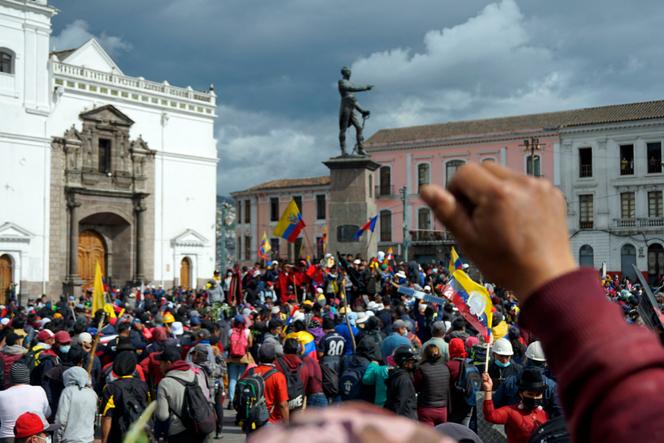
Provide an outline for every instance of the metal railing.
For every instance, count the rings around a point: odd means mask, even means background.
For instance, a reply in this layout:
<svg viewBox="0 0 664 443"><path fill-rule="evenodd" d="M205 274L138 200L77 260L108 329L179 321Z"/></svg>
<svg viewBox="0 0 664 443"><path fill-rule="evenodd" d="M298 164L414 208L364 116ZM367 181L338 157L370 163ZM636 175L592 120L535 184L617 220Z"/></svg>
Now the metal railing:
<svg viewBox="0 0 664 443"><path fill-rule="evenodd" d="M651 217L647 218L624 218L614 219L614 227L619 228L633 228L664 227L664 217Z"/></svg>
<svg viewBox="0 0 664 443"><path fill-rule="evenodd" d="M593 221L580 221L579 224L580 229L593 229L594 223Z"/></svg>
<svg viewBox="0 0 664 443"><path fill-rule="evenodd" d="M149 92L162 94L168 96L211 104L215 104L215 97L214 92L195 91L191 88L185 88L172 86L166 82L160 83L135 77L131 77L92 69L53 61L52 64L54 74L61 74L70 77L95 81L97 82Z"/></svg>
<svg viewBox="0 0 664 443"><path fill-rule="evenodd" d="M452 234L448 231L434 230L423 230L418 229L414 230L409 230L410 237L412 242L454 242L454 238Z"/></svg>

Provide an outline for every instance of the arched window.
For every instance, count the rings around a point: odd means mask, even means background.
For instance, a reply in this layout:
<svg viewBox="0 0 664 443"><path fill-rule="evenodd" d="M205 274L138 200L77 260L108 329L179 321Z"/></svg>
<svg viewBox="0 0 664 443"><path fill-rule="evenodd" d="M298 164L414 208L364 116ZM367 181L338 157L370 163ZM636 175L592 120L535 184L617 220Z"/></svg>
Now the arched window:
<svg viewBox="0 0 664 443"><path fill-rule="evenodd" d="M579 251L579 265L583 267L594 267L594 251L591 246L586 244L581 247Z"/></svg>
<svg viewBox="0 0 664 443"><path fill-rule="evenodd" d="M392 231L391 221L392 223L391 211L387 210L381 210L380 213L380 242L389 242L393 240L391 235Z"/></svg>
<svg viewBox="0 0 664 443"><path fill-rule="evenodd" d="M391 168L388 166L382 166L379 173L380 177L379 191L379 195L383 196L387 196L392 194L391 189Z"/></svg>
<svg viewBox="0 0 664 443"><path fill-rule="evenodd" d="M465 161L461 160L451 160L446 163L445 174L445 185L447 186L453 177L458 168L459 168L465 164Z"/></svg>
<svg viewBox="0 0 664 443"><path fill-rule="evenodd" d="M431 212L429 208L420 208L418 211L418 230L431 231Z"/></svg>
<svg viewBox="0 0 664 443"><path fill-rule="evenodd" d="M430 183L430 165L427 163L420 163L418 166L418 192L422 185L426 185Z"/></svg>
<svg viewBox="0 0 664 443"><path fill-rule="evenodd" d="M14 52L6 48L0 48L0 73L14 74L14 66L15 56Z"/></svg>
<svg viewBox="0 0 664 443"><path fill-rule="evenodd" d="M526 158L526 169L527 175L538 177L542 176L541 175L541 160L539 155L535 155L533 161L533 156L529 155ZM534 174L532 173L534 169Z"/></svg>

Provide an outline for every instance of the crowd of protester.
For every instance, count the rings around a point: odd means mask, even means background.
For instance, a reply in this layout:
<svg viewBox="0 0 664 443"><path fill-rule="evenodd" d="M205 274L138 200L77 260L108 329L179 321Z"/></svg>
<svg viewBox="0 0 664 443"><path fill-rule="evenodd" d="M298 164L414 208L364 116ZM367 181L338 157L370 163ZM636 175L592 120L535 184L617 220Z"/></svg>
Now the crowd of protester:
<svg viewBox="0 0 664 443"><path fill-rule="evenodd" d="M388 251L371 258L327 254L323 259L281 263L277 259L217 274L199 290L144 288L106 289L106 305L92 313L91 294L52 301L45 297L20 305L13 301L0 309L0 442L67 442L122 442L137 421L149 441L204 442L223 435L224 409L234 410L235 422L251 438L267 442L297 441L327 435L335 441L363 442L396 441L482 442L480 428L487 423L502 425L509 443L536 441L663 441L659 415L664 355L658 338L640 325L638 306L645 289L617 275L602 277L597 270L579 270L569 255L562 200L552 187L534 179L524 179L494 165L462 167L447 190L425 188L422 197L458 238L460 246L493 284L484 282L494 308L490 334L478 332L458 305L444 296L456 269L445 261L434 263L401 262ZM528 223L514 227L501 221L516 213L527 214ZM503 235L507 240L487 242L486 232ZM547 238L539 236L533 225L549 229ZM492 217L471 218L486 210L488 204ZM464 194L464 209L454 200Z"/></svg>

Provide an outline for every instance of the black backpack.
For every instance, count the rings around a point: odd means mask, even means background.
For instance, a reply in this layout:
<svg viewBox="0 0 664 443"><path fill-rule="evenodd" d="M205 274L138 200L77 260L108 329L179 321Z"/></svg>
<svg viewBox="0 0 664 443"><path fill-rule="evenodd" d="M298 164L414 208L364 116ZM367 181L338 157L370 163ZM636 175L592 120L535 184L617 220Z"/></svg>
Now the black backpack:
<svg viewBox="0 0 664 443"><path fill-rule="evenodd" d="M276 359L277 360L286 378L288 391L288 397L289 399L288 404L289 410L301 409L304 405L305 390L300 373L303 365L302 361L295 369L290 369L283 358Z"/></svg>
<svg viewBox="0 0 664 443"><path fill-rule="evenodd" d="M183 385L185 389L182 408L180 414L175 413L180 419L187 430L191 431L197 435L206 435L212 432L216 429L216 425L217 417L213 406L205 396L201 388L198 383L197 377L194 373L194 378L192 382L187 382L177 377L168 376Z"/></svg>
<svg viewBox="0 0 664 443"><path fill-rule="evenodd" d="M336 397L339 393L339 374L336 368L339 368L340 364L327 364L324 359L320 364L321 371L322 375L322 387L325 394L329 397Z"/></svg>
<svg viewBox="0 0 664 443"><path fill-rule="evenodd" d="M476 406L477 398L477 393L481 391L482 379L478 368L467 361L461 361L459 376L454 384L454 388L463 395L465 401L468 406Z"/></svg>
<svg viewBox="0 0 664 443"><path fill-rule="evenodd" d="M362 380L368 366L368 364L364 364L357 360L353 360L343 371L339 381L339 389L342 401L355 400L361 400L365 398Z"/></svg>
<svg viewBox="0 0 664 443"><path fill-rule="evenodd" d="M246 376L237 381L233 401L233 406L237 413L235 423L246 433L252 432L263 426L268 422L269 416L265 399L265 382L273 375L277 373L277 370L273 368L269 370L263 375L255 373L255 368L250 368Z"/></svg>
<svg viewBox="0 0 664 443"><path fill-rule="evenodd" d="M117 385L120 387L120 393L118 401L119 409L115 409L121 411L118 421L118 427L122 435L126 434L129 430L132 424L136 422L147 406L146 391L138 388L137 384L132 379L126 382L124 381Z"/></svg>
<svg viewBox="0 0 664 443"><path fill-rule="evenodd" d="M566 427L566 424L563 416L559 416L551 419L542 425L534 432L529 441L529 443L571 443L571 437Z"/></svg>

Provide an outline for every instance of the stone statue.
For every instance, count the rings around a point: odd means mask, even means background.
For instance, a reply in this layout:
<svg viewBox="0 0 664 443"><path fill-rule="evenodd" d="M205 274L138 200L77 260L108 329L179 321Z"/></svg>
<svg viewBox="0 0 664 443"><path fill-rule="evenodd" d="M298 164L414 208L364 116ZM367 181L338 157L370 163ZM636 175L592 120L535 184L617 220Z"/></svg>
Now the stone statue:
<svg viewBox="0 0 664 443"><path fill-rule="evenodd" d="M338 89L341 97L341 101L339 115L339 124L340 128L339 137L341 152L341 156L347 156L346 147L346 132L349 126L354 126L356 133L356 144L354 152L361 156L368 156L363 146L364 139L362 134L365 120L369 117L370 112L361 107L353 93L373 90L373 85L355 85L350 81L351 71L347 66L341 69L342 78L338 83ZM362 121L359 120L358 112L362 117Z"/></svg>

